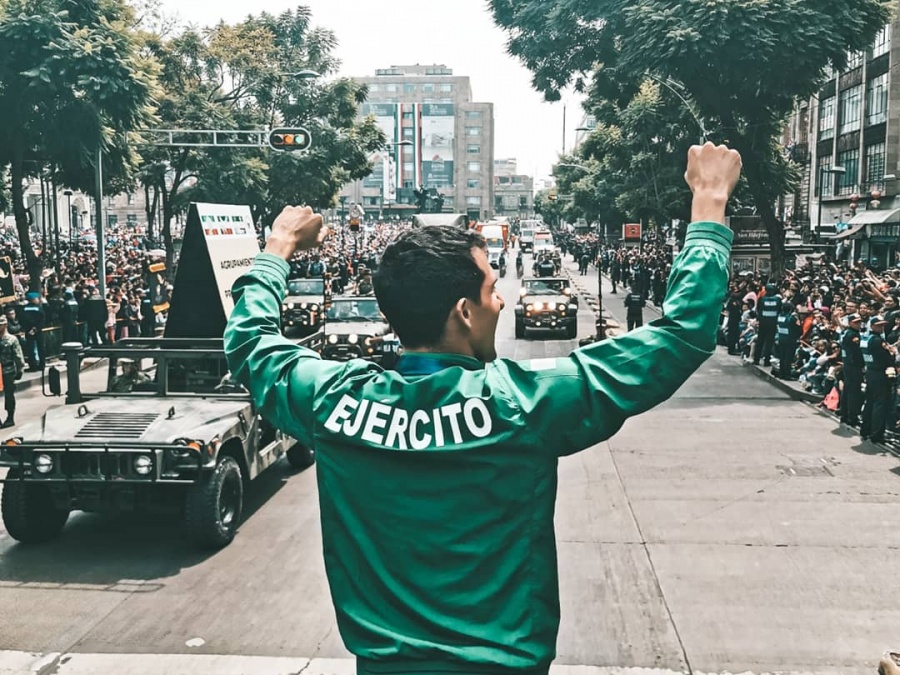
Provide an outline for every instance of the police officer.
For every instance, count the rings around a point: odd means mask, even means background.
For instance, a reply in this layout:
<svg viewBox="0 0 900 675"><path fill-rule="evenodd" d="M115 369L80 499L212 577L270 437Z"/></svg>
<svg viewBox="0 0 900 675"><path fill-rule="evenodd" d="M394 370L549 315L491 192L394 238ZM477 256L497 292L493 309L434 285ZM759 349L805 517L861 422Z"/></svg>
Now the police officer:
<svg viewBox="0 0 900 675"><path fill-rule="evenodd" d="M801 327L799 316L791 303L787 302L782 304L781 311L777 321L777 346L779 363L778 364L777 377L787 380L792 378L792 367L801 333Z"/></svg>
<svg viewBox="0 0 900 675"><path fill-rule="evenodd" d="M612 294L617 294L617 286L621 281L622 264L617 254L613 253L611 258L610 267L610 279L612 287Z"/></svg>
<svg viewBox="0 0 900 675"><path fill-rule="evenodd" d="M645 299L642 293L638 290L637 286L633 286L630 293L624 298L624 305L626 309L627 330L630 331L637 327L643 326L643 309L646 305Z"/></svg>
<svg viewBox="0 0 900 675"><path fill-rule="evenodd" d="M848 328L842 333L841 342L843 389L840 401L840 422L850 426L858 426L860 422L859 417L862 406L862 386L865 367L864 356L860 345L861 341L860 329L862 322L862 317L855 313L847 317Z"/></svg>
<svg viewBox="0 0 900 675"><path fill-rule="evenodd" d="M140 290L140 332L142 337L155 337L155 328L156 324L154 307L151 299L146 291Z"/></svg>
<svg viewBox="0 0 900 675"><path fill-rule="evenodd" d="M21 320L22 327L25 334L25 354L29 367L32 371L44 369L44 355L43 332L45 324L45 314L41 302L41 295L37 292L27 292L26 297L27 303L24 307Z"/></svg>
<svg viewBox="0 0 900 675"><path fill-rule="evenodd" d="M8 333L8 321L5 315L0 315L0 367L2 371L4 402L7 418L0 427L7 428L15 425L16 394L16 383L23 375L25 363L21 347L17 338Z"/></svg>
<svg viewBox="0 0 900 675"><path fill-rule="evenodd" d="M79 333L77 325L80 311L79 302L75 299L73 289L67 288L64 293L64 303L61 309L61 322L64 342L75 342L79 341Z"/></svg>
<svg viewBox="0 0 900 675"><path fill-rule="evenodd" d="M866 388L860 435L864 440L868 438L875 443L883 443L885 439L886 424L889 413L889 406L893 398L893 389L896 385L895 355L893 348L884 340L884 332L887 322L883 316L874 316L870 321L870 335L864 352Z"/></svg>
<svg viewBox="0 0 900 675"><path fill-rule="evenodd" d="M776 293L776 287L769 283L766 287L766 295L759 301L758 312L758 328L753 355L753 365L759 365L761 357L765 366L771 366L771 357L775 342L777 322L782 310L782 300Z"/></svg>
<svg viewBox="0 0 900 675"><path fill-rule="evenodd" d="M384 252L374 281L379 305L406 349L392 371L360 359L338 364L280 336L280 312L290 261L296 250L317 247L325 238L321 219L308 208L288 208L276 219L265 251L231 290L236 303L224 335L225 350L233 376L261 403L260 413L272 424L316 452L325 567L343 641L356 658L356 673L545 673L553 658L559 623L559 592L553 524L559 458L591 447L614 435L626 420L668 399L715 350L719 308L727 279L732 235L725 226L725 198L734 188L740 172L740 155L709 143L690 150L686 177L692 189L694 219L673 270L665 321L657 322L642 340L615 338L577 349L567 357L520 362L496 358L496 329L503 303L479 235L452 227L416 228L402 234Z"/></svg>
<svg viewBox="0 0 900 675"><path fill-rule="evenodd" d="M541 258L537 265L537 277L551 277L555 275L556 271L556 267L551 257L545 254Z"/></svg>

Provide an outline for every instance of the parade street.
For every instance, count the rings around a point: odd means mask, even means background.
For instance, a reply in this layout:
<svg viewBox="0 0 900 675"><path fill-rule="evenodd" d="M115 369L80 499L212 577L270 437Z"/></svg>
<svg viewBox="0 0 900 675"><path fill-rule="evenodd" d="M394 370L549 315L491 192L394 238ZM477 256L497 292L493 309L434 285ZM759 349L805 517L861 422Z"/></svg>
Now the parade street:
<svg viewBox="0 0 900 675"><path fill-rule="evenodd" d="M593 666L578 673L873 673L883 650L898 638L900 583L896 515L900 506L900 460L849 434L812 407L794 401L720 349L669 403L630 421L610 441L561 461L557 518L562 617L556 666ZM73 515L58 541L34 547L20 545L0 532L0 672L76 673L352 673L354 666L338 635L324 572L314 467L297 475L283 461L251 485L244 521L233 544L213 555L198 552L184 539L179 518ZM520 284L512 273L499 282L507 304L497 331L500 356L520 359L565 357L578 344L555 335L513 339L513 308ZM32 416L45 404L37 387L22 394L22 414ZM603 298L610 314L622 320L622 290L613 296L608 285ZM593 333L593 315L583 297L578 337ZM595 270L581 280L596 290ZM646 322L659 315L648 307Z"/></svg>

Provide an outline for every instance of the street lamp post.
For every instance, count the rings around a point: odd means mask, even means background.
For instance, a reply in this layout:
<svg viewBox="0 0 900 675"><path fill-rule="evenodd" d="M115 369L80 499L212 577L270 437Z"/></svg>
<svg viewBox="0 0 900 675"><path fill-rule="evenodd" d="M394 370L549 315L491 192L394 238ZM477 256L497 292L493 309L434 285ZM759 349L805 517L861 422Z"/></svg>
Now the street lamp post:
<svg viewBox="0 0 900 675"><path fill-rule="evenodd" d="M63 194L67 199L68 222L69 224L69 246L71 247L73 241L72 218L72 213L71 198L73 194L72 190L66 189Z"/></svg>
<svg viewBox="0 0 900 675"><path fill-rule="evenodd" d="M833 167L820 167L818 186L818 213L817 224L812 243L819 244L819 232L821 228L822 217L823 183L825 173L837 175L846 173L846 167L835 166Z"/></svg>

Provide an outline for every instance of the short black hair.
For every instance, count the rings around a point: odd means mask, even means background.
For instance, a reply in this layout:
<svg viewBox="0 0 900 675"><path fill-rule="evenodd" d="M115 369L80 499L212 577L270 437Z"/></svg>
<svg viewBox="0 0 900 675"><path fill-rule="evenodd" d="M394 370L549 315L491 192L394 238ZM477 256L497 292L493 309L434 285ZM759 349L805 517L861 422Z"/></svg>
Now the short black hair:
<svg viewBox="0 0 900 675"><path fill-rule="evenodd" d="M447 319L452 309L460 299L466 298L480 304L481 289L486 276L473 257L473 249L485 247L484 239L475 231L446 226L427 226L405 232L386 248L373 279L375 293L381 310L404 346L413 349L433 346L439 343L443 335Z"/></svg>

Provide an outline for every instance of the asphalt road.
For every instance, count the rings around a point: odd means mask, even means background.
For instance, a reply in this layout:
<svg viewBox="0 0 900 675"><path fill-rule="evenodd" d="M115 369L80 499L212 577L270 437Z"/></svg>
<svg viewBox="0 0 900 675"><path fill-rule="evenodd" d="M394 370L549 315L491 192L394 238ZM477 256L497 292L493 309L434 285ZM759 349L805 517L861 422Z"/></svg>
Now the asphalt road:
<svg viewBox="0 0 900 675"><path fill-rule="evenodd" d="M557 519L563 616L556 664L658 669L662 672L749 672L872 673L883 648L900 644L900 576L898 572L900 484L898 460L838 430L831 421L755 377L731 357L717 353L666 405L628 422L614 439L562 461ZM211 556L189 548L176 518L135 519L82 514L73 516L59 541L39 547L18 546L0 528L0 651L0 662L0 671L84 672L292 672L309 667L306 658L326 659L306 672L353 672L337 632L323 570L314 469L296 475L282 462L252 484L245 522L232 546ZM514 340L512 307L520 284L512 274L499 283L508 304L497 329L500 356L522 359L566 356L576 342L535 336ZM20 407L22 420L47 406L37 390L27 392ZM593 317L582 303L579 338L593 332ZM611 296L607 287L606 307L621 315L621 295ZM285 658L246 661L238 655ZM142 661L136 654L170 654Z"/></svg>

